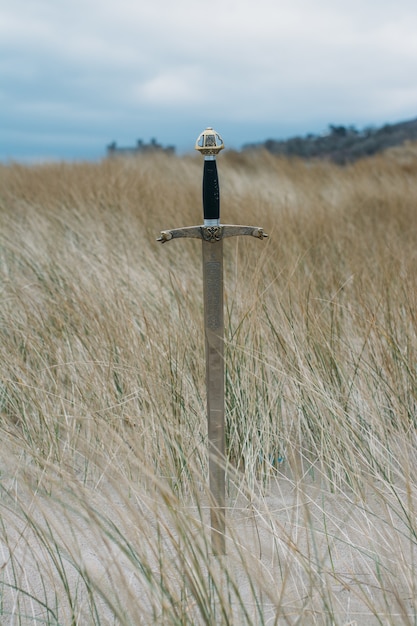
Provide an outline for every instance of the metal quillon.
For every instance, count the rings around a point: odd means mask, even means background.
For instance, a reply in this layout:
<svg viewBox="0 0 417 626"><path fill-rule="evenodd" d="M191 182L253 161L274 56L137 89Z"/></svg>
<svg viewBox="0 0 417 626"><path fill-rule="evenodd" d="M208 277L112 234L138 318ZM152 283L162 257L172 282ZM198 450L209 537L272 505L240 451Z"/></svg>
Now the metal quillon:
<svg viewBox="0 0 417 626"><path fill-rule="evenodd" d="M195 147L204 157L203 186L203 200L204 225L194 226L162 231L158 241L164 243L176 238L198 238L202 240L204 308L205 345L206 351L206 377L210 490L212 499L210 510L211 514L212 544L213 553L218 556L226 553L225 538L226 521L225 500L225 452L224 355L223 268L223 238L241 235L248 235L261 239L267 237L262 228L242 225L221 225L220 220L220 194L216 160L216 156L224 147L223 139L209 126L197 139Z"/></svg>

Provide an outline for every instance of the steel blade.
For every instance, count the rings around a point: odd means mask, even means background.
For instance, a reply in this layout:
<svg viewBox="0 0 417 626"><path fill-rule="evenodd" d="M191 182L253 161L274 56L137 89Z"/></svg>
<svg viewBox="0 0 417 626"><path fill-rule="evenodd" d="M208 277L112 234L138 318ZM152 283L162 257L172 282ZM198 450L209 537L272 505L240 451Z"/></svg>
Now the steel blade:
<svg viewBox="0 0 417 626"><path fill-rule="evenodd" d="M204 317L205 335L207 407L210 491L212 498L211 514L212 546L214 554L225 554L225 455L224 400L224 325L223 302L223 240L209 242L202 241L203 261Z"/></svg>

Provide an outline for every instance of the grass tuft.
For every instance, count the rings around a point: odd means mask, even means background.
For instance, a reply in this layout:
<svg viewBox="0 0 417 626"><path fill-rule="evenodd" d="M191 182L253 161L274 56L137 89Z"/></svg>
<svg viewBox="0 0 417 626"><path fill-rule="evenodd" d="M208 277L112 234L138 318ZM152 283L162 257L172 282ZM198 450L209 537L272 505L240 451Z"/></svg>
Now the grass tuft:
<svg viewBox="0 0 417 626"><path fill-rule="evenodd" d="M131 160L0 167L0 526L0 623L17 625L178 625L414 624L416 620L417 495L416 482L417 348L416 155L409 145L405 154L394 151L341 168L326 162L311 163L274 157L266 153L226 153L219 158L223 222L262 225L271 237L262 245L243 237L225 243L227 502L227 557L211 555L201 269L199 241L180 241L161 247L155 240L160 230L201 223L201 162L198 158L157 155Z"/></svg>

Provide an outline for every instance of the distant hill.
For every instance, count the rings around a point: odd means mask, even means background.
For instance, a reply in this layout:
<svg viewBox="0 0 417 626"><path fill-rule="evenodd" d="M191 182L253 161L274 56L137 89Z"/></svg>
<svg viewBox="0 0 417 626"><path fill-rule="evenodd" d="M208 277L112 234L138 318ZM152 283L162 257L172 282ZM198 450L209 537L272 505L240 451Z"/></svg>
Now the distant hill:
<svg viewBox="0 0 417 626"><path fill-rule="evenodd" d="M339 164L345 164L364 157L370 156L389 148L400 145L407 141L417 141L417 117L416 119L393 124L386 124L381 127L368 127L362 130L358 130L353 126L342 126L330 125L328 132L321 135L309 134L305 136L298 136L285 140L269 139L262 143L249 144L243 145L243 150L255 148L264 149L272 153L309 159L316 158L328 159Z"/></svg>

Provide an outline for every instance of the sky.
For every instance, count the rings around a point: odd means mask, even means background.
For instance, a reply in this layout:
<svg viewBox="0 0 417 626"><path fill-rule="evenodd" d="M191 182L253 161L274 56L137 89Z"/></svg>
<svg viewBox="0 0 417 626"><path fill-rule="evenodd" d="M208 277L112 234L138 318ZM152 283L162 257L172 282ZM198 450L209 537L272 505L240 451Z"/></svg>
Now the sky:
<svg viewBox="0 0 417 626"><path fill-rule="evenodd" d="M417 118L417 0L0 0L0 161L91 160L104 158L107 145L114 141L120 146L133 146L139 138L147 142L154 138L163 145L175 145L178 153L192 152L199 132L212 125L223 137L226 147L238 149L244 144L326 131L330 124L361 128Z"/></svg>

